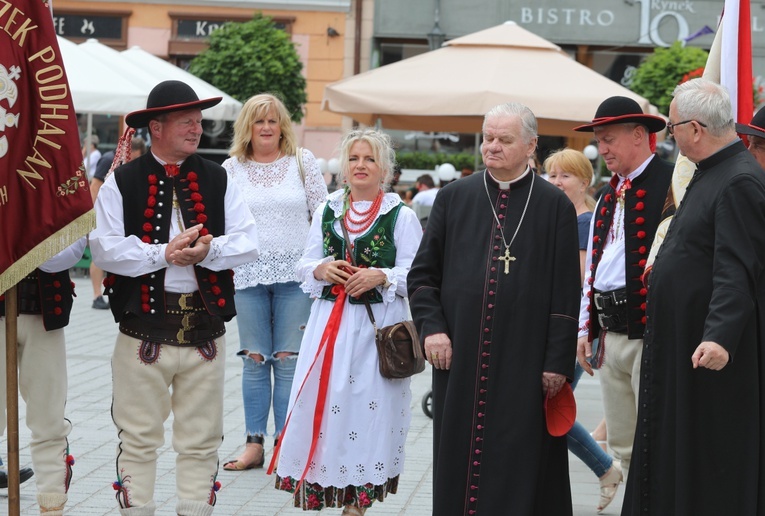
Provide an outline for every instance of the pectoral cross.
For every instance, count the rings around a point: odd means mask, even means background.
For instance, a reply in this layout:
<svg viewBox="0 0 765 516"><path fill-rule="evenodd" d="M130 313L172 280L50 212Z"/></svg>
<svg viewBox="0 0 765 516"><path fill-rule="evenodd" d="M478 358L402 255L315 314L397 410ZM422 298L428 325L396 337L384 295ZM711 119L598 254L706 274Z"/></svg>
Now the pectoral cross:
<svg viewBox="0 0 765 516"><path fill-rule="evenodd" d="M509 247L506 247L504 255L499 257L499 260L504 262L504 274L509 274L510 268L510 263L511 261L515 261L516 259L515 257L510 255Z"/></svg>

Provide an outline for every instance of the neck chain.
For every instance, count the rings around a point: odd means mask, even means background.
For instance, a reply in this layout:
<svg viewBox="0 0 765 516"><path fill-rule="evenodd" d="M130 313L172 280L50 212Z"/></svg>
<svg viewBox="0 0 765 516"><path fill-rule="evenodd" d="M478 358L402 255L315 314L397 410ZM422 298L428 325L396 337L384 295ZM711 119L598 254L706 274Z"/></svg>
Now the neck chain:
<svg viewBox="0 0 765 516"><path fill-rule="evenodd" d="M626 190L631 189L631 182L629 178L626 178L616 193L617 202L620 208L618 215L614 209L614 216L615 220L613 221L611 227L612 235L612 241L617 241L620 237L623 222L624 218Z"/></svg>
<svg viewBox="0 0 765 516"><path fill-rule="evenodd" d="M176 214L178 226L181 233L185 230L184 225L182 220L180 203L176 195L174 187L173 190L173 198L172 202L174 210Z"/></svg>
<svg viewBox="0 0 765 516"><path fill-rule="evenodd" d="M505 251L503 256L498 259L504 262L504 274L509 274L510 261L516 261L515 257L510 255L510 247L513 243L517 235L525 217L533 189L535 178L532 177L528 195L526 201L525 205L518 224L512 237L509 244L506 239L503 230L488 189L488 186L486 177L489 173L487 169L484 175L484 183L485 189L495 221L500 232L503 243L505 247Z"/></svg>

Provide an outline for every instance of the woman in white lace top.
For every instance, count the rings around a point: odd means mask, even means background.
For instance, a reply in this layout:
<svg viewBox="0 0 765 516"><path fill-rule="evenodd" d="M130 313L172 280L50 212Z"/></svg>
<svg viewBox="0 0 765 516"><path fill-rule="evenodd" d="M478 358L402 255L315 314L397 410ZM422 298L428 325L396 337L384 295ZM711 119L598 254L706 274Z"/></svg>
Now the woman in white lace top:
<svg viewBox="0 0 765 516"><path fill-rule="evenodd" d="M263 94L249 98L234 125L234 134L230 157L223 164L231 180L241 192L257 223L261 252L257 260L236 268L234 277L240 345L239 355L243 360L242 388L246 430L246 448L237 459L224 463L223 470L240 470L262 467L264 463L263 443L272 399L277 442L283 426L298 352L312 302L295 281L295 266L302 255L310 224L311 213L327 198L327 188L314 156L310 151L297 147L289 114L283 103L273 95Z"/></svg>

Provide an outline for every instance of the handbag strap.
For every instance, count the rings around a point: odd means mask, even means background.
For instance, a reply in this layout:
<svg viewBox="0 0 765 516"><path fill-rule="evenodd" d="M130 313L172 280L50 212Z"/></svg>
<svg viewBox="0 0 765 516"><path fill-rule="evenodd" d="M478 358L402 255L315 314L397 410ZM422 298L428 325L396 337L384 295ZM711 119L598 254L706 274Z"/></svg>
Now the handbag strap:
<svg viewBox="0 0 765 516"><path fill-rule="evenodd" d="M351 264L355 267L356 263L352 251L352 246L348 232L342 219L340 222L346 244L347 253L350 259ZM361 296L364 303L370 320L376 333L377 331L376 322L369 302L365 293Z"/></svg>
<svg viewBox="0 0 765 516"><path fill-rule="evenodd" d="M303 161L303 147L296 147L296 159L300 176L304 187L306 182L306 176Z"/></svg>
<svg viewBox="0 0 765 516"><path fill-rule="evenodd" d="M296 153L295 155L299 173L304 190L305 190L306 180L306 174L304 165L303 160L303 147L296 147ZM308 193L306 191L306 200L308 215L308 219L309 223L312 222L312 218L313 214L310 208L308 197Z"/></svg>

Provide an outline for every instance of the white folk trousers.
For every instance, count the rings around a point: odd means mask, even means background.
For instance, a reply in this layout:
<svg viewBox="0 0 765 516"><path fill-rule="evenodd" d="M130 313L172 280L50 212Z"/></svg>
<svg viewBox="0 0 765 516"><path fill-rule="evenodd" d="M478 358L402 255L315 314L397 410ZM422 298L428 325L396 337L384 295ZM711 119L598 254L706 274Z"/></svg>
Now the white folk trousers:
<svg viewBox="0 0 765 516"><path fill-rule="evenodd" d="M67 368L64 329L45 331L41 315L20 314L17 320L17 341L18 377L20 394L26 404L26 423L31 432L30 450L37 488L39 505L45 508L62 507L66 502L72 472L66 460L69 454L67 438L72 428L71 422L64 417L67 394ZM6 412L6 332L0 330L0 431L4 433L7 425ZM0 319L4 328L5 317Z"/></svg>
<svg viewBox="0 0 765 516"><path fill-rule="evenodd" d="M113 383L113 419L118 431L117 471L121 488L118 495L122 516L154 515L154 491L158 450L164 443L164 423L172 410L174 418L172 429L172 444L176 454L176 489L178 501L176 511L179 516L207 516L212 514L216 494L214 488L218 470L218 451L223 438L223 402L225 355L225 337L215 340L211 346L198 348L146 343L120 333L117 339L112 361Z"/></svg>

